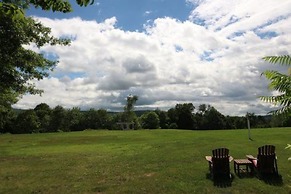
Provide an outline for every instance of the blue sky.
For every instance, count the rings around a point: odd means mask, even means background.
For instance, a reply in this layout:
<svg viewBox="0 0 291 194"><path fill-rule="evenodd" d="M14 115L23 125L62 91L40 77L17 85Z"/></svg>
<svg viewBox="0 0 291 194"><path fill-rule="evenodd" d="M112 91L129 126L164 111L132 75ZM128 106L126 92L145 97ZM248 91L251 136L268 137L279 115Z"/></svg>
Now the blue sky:
<svg viewBox="0 0 291 194"><path fill-rule="evenodd" d="M101 22L108 18L114 17L118 18L118 23L117 21L116 27L126 30L133 31L137 30L139 31L143 31L143 25L150 21L152 21L157 18L172 17L182 21L187 20L190 13L194 5L190 3L186 3L182 0L118 0L104 0L94 1L94 4L86 7L80 7L76 2L71 0L71 3L73 8L73 12L69 13L63 13L45 12L40 9L32 9L27 12L28 15L35 15L44 17L55 18L61 18L80 17L86 20L95 20Z"/></svg>
<svg viewBox="0 0 291 194"><path fill-rule="evenodd" d="M248 112L259 114L265 114L276 107L260 101L258 97L264 95L272 95L277 93L268 90L268 81L260 74L267 69L275 69L285 72L287 68L270 64L263 61L262 57L270 55L281 55L290 54L291 35L291 0L278 1L270 0L245 1L235 0L221 1L213 0L95 0L94 5L86 7L79 7L73 2L74 12L67 14L56 13L33 9L26 13L52 29L52 34L57 37L73 37L70 47L47 45L39 49L34 45L25 46L35 51L49 54L58 58L59 63L49 77L35 83L37 87L45 91L42 96L25 95L15 106L15 108L33 108L38 104L44 102L53 107L60 105L66 108L78 107L82 109L95 108L104 108L111 111L123 110L124 103L127 95L131 94L139 96L136 109L158 109L167 110L173 107L178 103L192 103L197 107L201 104L210 104L226 115L244 115Z"/></svg>

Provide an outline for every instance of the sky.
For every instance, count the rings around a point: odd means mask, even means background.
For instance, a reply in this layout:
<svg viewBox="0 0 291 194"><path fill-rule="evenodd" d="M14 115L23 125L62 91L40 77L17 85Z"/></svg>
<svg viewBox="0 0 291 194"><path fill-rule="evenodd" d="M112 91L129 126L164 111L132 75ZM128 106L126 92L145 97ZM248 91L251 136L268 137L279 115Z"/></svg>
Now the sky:
<svg viewBox="0 0 291 194"><path fill-rule="evenodd" d="M140 110L167 110L179 103L193 103L197 110L200 104L209 104L225 115L236 116L244 116L247 112L263 115L277 107L261 101L258 96L278 94L268 89L269 81L260 74L267 69L273 69L285 73L288 67L266 63L261 58L265 56L290 54L291 42L291 0L255 0L230 0L226 1L210 0L95 0L93 5L86 7L79 7L74 1L70 1L74 11L67 14L48 12L37 9L30 9L26 13L52 29L52 34L57 37L68 37L72 39L71 46L51 46L47 45L39 49L32 45L25 46L35 51L42 53L49 58L57 59L59 63L49 77L35 83L37 87L44 90L43 95L24 95L14 107L25 109L30 109L41 103L46 103L52 108L58 105L68 108L78 107L84 110L92 108L113 111L122 111L127 98L130 94L139 96L135 109Z"/></svg>

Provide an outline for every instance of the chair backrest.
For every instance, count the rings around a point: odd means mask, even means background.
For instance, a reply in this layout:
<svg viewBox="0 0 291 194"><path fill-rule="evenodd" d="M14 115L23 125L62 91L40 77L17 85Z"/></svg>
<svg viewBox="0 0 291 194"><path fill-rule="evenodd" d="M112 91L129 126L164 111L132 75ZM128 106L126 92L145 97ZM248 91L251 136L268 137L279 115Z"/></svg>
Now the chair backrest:
<svg viewBox="0 0 291 194"><path fill-rule="evenodd" d="M258 155L274 155L275 153L275 146L273 145L266 145L262 146L258 148Z"/></svg>
<svg viewBox="0 0 291 194"><path fill-rule="evenodd" d="M275 146L271 145L265 145L263 146L258 148L258 154L257 158L258 160L257 167L259 172L262 173L274 173L277 171L276 166L276 161Z"/></svg>
<svg viewBox="0 0 291 194"><path fill-rule="evenodd" d="M213 153L212 159L213 169L213 173L214 175L219 174L229 175L230 173L229 155L229 150L226 148L220 148L212 150L212 155Z"/></svg>
<svg viewBox="0 0 291 194"><path fill-rule="evenodd" d="M225 148L219 148L212 150L212 156L215 158L224 158L229 157L229 149Z"/></svg>

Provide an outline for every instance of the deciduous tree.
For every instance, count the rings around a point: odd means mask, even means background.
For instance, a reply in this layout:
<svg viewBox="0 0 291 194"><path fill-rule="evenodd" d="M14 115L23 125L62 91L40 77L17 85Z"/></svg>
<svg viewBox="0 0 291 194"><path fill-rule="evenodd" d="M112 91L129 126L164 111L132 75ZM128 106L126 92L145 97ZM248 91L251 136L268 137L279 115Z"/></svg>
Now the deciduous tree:
<svg viewBox="0 0 291 194"><path fill-rule="evenodd" d="M81 122L83 119L83 114L81 112L80 108L76 107L71 108L73 109L66 110L66 116L64 128L69 131L78 131L82 130L81 126Z"/></svg>
<svg viewBox="0 0 291 194"><path fill-rule="evenodd" d="M40 124L39 128L39 132L46 132L48 131L51 118L51 108L45 103L40 103L42 104L38 104L34 109L35 112L39 120Z"/></svg>
<svg viewBox="0 0 291 194"><path fill-rule="evenodd" d="M166 111L161 111L163 110L156 109L155 112L158 116L159 118L160 123L160 127L163 129L165 129L169 128L169 119L168 115Z"/></svg>
<svg viewBox="0 0 291 194"><path fill-rule="evenodd" d="M0 3L0 63L0 112L5 112L10 108L12 104L16 103L21 96L28 93L33 94L40 94L42 91L36 88L32 81L40 80L49 75L49 71L55 67L57 61L47 59L42 55L26 48L27 45L34 45L39 48L47 44L54 45L68 45L70 41L69 39L58 38L51 35L51 29L43 25L38 21L31 17L25 16L25 10L32 6L45 10L59 11L64 13L72 11L70 3L65 0L2 0ZM85 6L94 1L88 0L77 0L77 3L82 6Z"/></svg>
<svg viewBox="0 0 291 194"><path fill-rule="evenodd" d="M191 103L185 103L183 104L177 104L175 108L175 109L177 116L177 122L178 128L183 129L193 129L194 127L194 117L193 112L195 108L193 104Z"/></svg>
<svg viewBox="0 0 291 194"><path fill-rule="evenodd" d="M12 132L15 133L19 134L22 133L38 133L39 131L39 129L40 123L36 114L34 111L35 110L26 110L18 115Z"/></svg>
<svg viewBox="0 0 291 194"><path fill-rule="evenodd" d="M62 107L63 106L58 105L52 110L50 123L49 130L51 132L55 132L60 130L61 131L68 130L68 129L65 124L66 124L66 120L67 110Z"/></svg>
<svg viewBox="0 0 291 194"><path fill-rule="evenodd" d="M124 112L122 116L122 121L129 122L133 122L134 124L134 128L137 129L141 126L140 125L138 121L138 119L135 113L134 112L134 106L136 103L138 99L138 96L134 95L128 95L126 101L127 99L127 102L124 108Z"/></svg>
<svg viewBox="0 0 291 194"><path fill-rule="evenodd" d="M142 128L147 129L157 129L159 128L159 124L160 122L159 117L156 113L151 111L146 113L141 116L141 124Z"/></svg>

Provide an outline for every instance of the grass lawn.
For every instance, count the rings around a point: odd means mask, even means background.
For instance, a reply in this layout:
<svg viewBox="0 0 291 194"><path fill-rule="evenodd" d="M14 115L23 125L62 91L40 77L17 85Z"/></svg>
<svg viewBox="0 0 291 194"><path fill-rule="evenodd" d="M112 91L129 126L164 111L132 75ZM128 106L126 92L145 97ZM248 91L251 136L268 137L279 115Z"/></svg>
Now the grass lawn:
<svg viewBox="0 0 291 194"><path fill-rule="evenodd" d="M62 133L19 135L0 135L0 193L63 193L168 193L274 193L291 193L291 161L286 160L291 155L291 151L284 149L287 143L291 143L291 128L276 128L272 129L252 129L252 137L254 141L249 141L247 130L192 131L182 130L148 130L126 131L90 131ZM203 156L211 154L211 150L218 147L226 147L230 149L230 154L235 158L245 158L246 154L256 155L258 146L272 144L276 146L279 172L283 180L283 184L271 184L254 177L248 177L240 178L235 174L230 186L223 187L217 186L209 177L208 164ZM232 162L230 171L234 174Z"/></svg>

